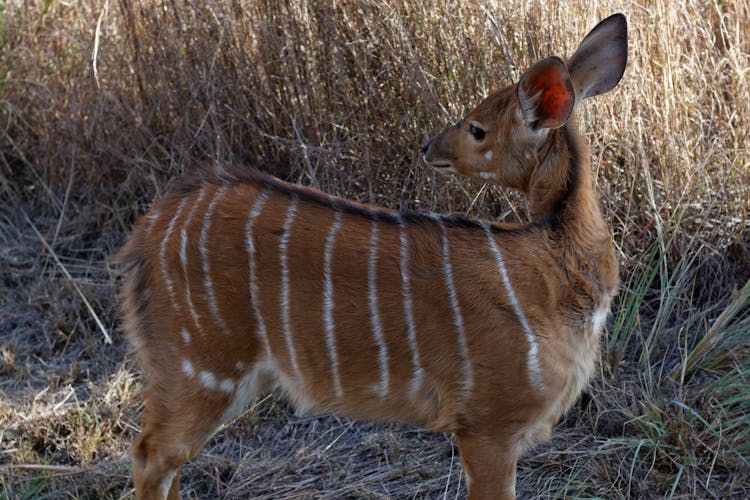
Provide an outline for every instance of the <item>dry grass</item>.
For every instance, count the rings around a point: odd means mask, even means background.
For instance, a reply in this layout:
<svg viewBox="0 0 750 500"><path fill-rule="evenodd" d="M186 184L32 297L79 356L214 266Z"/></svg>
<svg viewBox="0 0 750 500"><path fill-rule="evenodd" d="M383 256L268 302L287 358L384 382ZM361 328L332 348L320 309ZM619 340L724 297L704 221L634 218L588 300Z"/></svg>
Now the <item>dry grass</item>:
<svg viewBox="0 0 750 500"><path fill-rule="evenodd" d="M622 84L613 93L588 104L579 116L592 147L598 185L623 263L623 285L603 350L600 378L557 429L553 442L536 448L519 466L519 492L523 497L677 498L750 498L750 120L750 4L738 1L570 2L373 1L310 2L105 0L76 2L10 0L0 8L0 498L117 497L131 493L125 449L138 427L140 376L117 329L114 276L107 261L137 217L172 178L202 162L228 161L256 165L290 181L314 185L334 194L391 207L470 212L474 216L524 220L524 204L516 195L457 178L437 177L418 160L419 145L493 89L508 84L539 56L569 54L597 20L615 11L626 12L631 27L630 62ZM456 451L449 438L407 427L292 416L285 405L271 397L216 437L183 472L183 491L202 497L452 497L464 493ZM99 316L115 342L108 344L94 317Z"/></svg>

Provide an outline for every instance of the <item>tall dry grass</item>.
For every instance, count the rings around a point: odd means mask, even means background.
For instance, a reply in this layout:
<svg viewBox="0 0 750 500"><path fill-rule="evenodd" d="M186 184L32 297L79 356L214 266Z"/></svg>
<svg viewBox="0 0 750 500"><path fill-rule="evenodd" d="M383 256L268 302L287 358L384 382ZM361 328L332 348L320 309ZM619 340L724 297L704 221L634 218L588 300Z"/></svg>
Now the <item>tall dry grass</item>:
<svg viewBox="0 0 750 500"><path fill-rule="evenodd" d="M0 484L8 496L58 495L72 487L75 496L114 495L129 490L124 449L137 424L137 376L115 327L113 281L106 260L140 212L180 173L222 161L255 165L287 180L313 185L334 194L391 207L465 212L483 217L525 220L525 204L517 195L458 178L437 177L419 161L419 145L494 89L516 80L533 60L549 55L569 55L596 21L618 10L629 16L630 62L618 89L585 105L578 117L591 144L596 180L623 264L623 285L603 349L601 374L583 401L559 427L554 443L537 448L521 466L519 488L525 495L623 497L750 497L750 284L750 3L719 1L488 2L322 1L19 1L0 4L0 350ZM461 493L456 463L440 438L389 427L293 419L273 400L241 424L244 434L230 430L213 441L207 454L228 457L218 465L207 457L185 472L186 486L206 495L312 495L405 496ZM271 447L296 465L297 473L285 469L268 453L244 453ZM93 314L99 314L116 340L112 348L104 344ZM312 437L301 438L278 441L272 436L312 428ZM331 473L352 448L365 457ZM328 434L340 432L335 447L319 446ZM400 431L411 437L403 444L386 436ZM379 463L385 473L373 474L370 465ZM47 251L31 225L51 247ZM395 469L389 457L401 456Z"/></svg>

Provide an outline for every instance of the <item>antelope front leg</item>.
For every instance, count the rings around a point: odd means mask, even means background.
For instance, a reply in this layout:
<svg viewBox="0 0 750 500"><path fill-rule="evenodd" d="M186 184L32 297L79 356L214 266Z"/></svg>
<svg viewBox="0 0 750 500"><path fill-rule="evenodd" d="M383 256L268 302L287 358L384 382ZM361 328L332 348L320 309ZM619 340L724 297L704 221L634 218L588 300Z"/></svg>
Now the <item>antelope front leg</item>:
<svg viewBox="0 0 750 500"><path fill-rule="evenodd" d="M512 444L508 442L504 443L496 438L470 435L457 435L459 449L464 469L469 500L508 500L515 499L515 483L517 458L514 453Z"/></svg>

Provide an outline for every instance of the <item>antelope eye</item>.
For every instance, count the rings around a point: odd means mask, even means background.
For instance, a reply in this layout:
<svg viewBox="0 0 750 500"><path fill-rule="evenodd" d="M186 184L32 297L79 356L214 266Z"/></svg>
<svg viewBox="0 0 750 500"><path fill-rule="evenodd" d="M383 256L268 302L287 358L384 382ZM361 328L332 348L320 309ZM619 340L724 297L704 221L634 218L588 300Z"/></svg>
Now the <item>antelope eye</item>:
<svg viewBox="0 0 750 500"><path fill-rule="evenodd" d="M485 131L481 128L473 124L469 124L468 132L472 135L475 140L475 141L480 142L485 138Z"/></svg>

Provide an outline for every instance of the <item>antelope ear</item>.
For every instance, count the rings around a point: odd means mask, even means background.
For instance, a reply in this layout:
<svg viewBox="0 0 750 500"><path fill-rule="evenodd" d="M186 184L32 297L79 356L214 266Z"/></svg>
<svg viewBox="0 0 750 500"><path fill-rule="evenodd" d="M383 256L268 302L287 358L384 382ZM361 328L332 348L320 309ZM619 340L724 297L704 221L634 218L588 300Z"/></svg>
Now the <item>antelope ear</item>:
<svg viewBox="0 0 750 500"><path fill-rule="evenodd" d="M562 60L556 57L549 57L534 64L522 77L517 88L517 94L525 123L534 130L549 128L558 128L567 122L573 109L575 101L575 91L568 70Z"/></svg>
<svg viewBox="0 0 750 500"><path fill-rule="evenodd" d="M623 14L617 13L601 21L583 40L567 64L575 90L577 101L608 92L617 85L623 75L627 61L627 21Z"/></svg>

